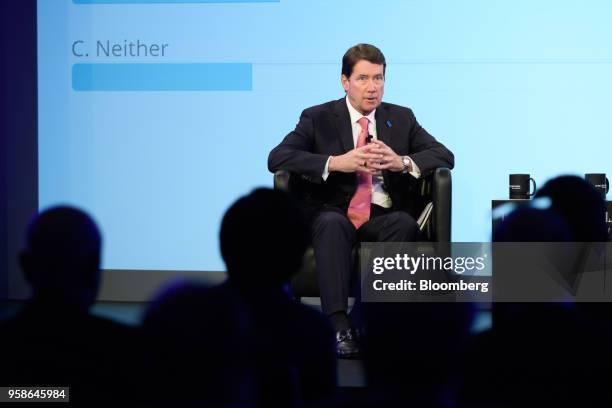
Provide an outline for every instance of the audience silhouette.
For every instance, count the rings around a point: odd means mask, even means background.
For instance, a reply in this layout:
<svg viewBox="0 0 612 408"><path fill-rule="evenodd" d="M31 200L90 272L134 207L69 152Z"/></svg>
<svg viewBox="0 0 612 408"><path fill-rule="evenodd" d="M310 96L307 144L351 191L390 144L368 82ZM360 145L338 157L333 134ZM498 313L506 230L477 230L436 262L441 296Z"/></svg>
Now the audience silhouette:
<svg viewBox="0 0 612 408"><path fill-rule="evenodd" d="M286 290L289 279L298 271L308 242L307 228L298 209L286 193L267 189L257 189L232 205L223 218L220 234L221 253L228 269L228 280L222 285L210 287L192 283L177 284L158 298L148 312L143 325L147 337L153 339L155 346L150 348L154 374L165 381L171 377L178 388L183 382L207 391L202 393L200 402L217 404L223 401L239 404L251 403L255 406L292 406L324 400L334 394L336 381L336 365L333 332L324 316L315 310L294 301ZM193 368L200 374L193 378Z"/></svg>
<svg viewBox="0 0 612 408"><path fill-rule="evenodd" d="M131 329L116 322L91 315L89 311L96 298L100 283L101 235L93 220L82 211L69 207L55 207L43 212L32 221L28 229L26 245L20 257L23 272L32 289L32 297L18 314L0 325L0 340L2 352L0 379L1 386L70 386L70 402L77 405L105 405L111 401L122 400L133 400L130 395L131 380L128 376L135 366L133 343L137 337Z"/></svg>
<svg viewBox="0 0 612 408"><path fill-rule="evenodd" d="M610 339L604 331L587 318L579 305L570 301L534 303L493 303L493 328L475 337L468 359L471 363L465 370L461 406L481 406L508 407L521 405L534 406L579 406L606 405L611 402L599 372L606 369L611 362L607 349ZM585 242L605 240L604 204L601 196L587 183L578 177L564 176L549 181L540 191L537 197L549 197L550 207L543 209L520 207L508 216L493 234L493 242L544 243L550 247L558 246L561 250L571 249L577 258L584 256L584 251L573 251ZM573 273L584 273L580 259L571 259L568 263ZM527 264L533 259L525 259L523 267L527 270ZM531 284L528 278L524 285Z"/></svg>
<svg viewBox="0 0 612 408"><path fill-rule="evenodd" d="M133 328L90 314L100 286L101 235L92 218L79 209L64 206L47 209L32 220L20 260L24 275L32 288L32 296L16 315L0 324L1 386L69 386L71 403L83 406L107 406L114 402L151 406L260 407L344 406L357 407L386 406L454 407L577 406L611 404L612 398L606 394L604 373L612 361L607 349L612 335L612 322L607 304L581 304L570 302L492 303L493 328L475 335L470 331L474 316L473 304L463 303L364 303L359 307L363 323L363 355L368 387L355 397L337 394L334 332L321 312L293 300L287 284L300 267L310 234L297 206L284 191L257 189L233 203L223 217L220 232L220 248L229 276L223 284L213 286L191 281L172 281L150 302L140 328ZM567 245L606 241L605 204L600 194L581 178L566 175L549 181L536 196L549 199L549 207L525 205L508 215L494 232L493 243L545 243ZM580 274L584 264L571 259L567 267Z"/></svg>
<svg viewBox="0 0 612 408"><path fill-rule="evenodd" d="M548 197L551 201L551 209L563 218L570 231L572 242L604 242L608 240L607 226L605 222L606 204L601 194L588 182L578 176L562 176L549 180L538 192L535 198Z"/></svg>

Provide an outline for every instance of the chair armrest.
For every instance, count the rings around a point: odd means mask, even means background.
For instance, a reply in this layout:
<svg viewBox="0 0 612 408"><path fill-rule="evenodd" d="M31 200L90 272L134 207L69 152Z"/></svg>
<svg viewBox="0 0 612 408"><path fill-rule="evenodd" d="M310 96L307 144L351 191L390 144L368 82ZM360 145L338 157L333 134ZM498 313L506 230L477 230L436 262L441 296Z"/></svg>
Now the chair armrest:
<svg viewBox="0 0 612 408"><path fill-rule="evenodd" d="M433 202L434 222L433 226L436 239L437 242L450 242L451 238L452 202L452 181L450 168L437 168L434 172L432 180L432 194Z"/></svg>
<svg viewBox="0 0 612 408"><path fill-rule="evenodd" d="M419 195L423 209L417 220L418 225L424 239L429 241L444 242L450 242L451 234L452 182L450 169L446 168L438 168L422 179L419 190Z"/></svg>

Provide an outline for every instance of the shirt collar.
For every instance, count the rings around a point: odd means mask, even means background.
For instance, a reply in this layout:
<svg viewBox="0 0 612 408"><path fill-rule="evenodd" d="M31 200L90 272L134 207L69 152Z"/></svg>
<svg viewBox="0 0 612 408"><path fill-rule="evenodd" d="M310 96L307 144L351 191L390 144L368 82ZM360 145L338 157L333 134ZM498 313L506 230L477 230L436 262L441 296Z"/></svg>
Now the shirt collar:
<svg viewBox="0 0 612 408"><path fill-rule="evenodd" d="M364 116L353 107L350 102L347 95L345 99L349 111L351 122L352 124L357 123L358 120ZM375 124L375 115L376 109L371 112L371 113L364 117L367 117L370 123Z"/></svg>

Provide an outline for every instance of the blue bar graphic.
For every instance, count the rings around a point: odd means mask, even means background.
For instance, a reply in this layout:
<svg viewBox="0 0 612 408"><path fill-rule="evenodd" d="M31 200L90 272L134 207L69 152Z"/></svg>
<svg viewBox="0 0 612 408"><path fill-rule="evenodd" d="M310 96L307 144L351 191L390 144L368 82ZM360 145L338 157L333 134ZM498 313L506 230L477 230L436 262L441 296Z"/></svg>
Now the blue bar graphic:
<svg viewBox="0 0 612 408"><path fill-rule="evenodd" d="M276 3L281 1L279 0L73 0L73 4L153 4L166 3L170 4L193 3L221 3L219 4L228 3Z"/></svg>
<svg viewBox="0 0 612 408"><path fill-rule="evenodd" d="M252 64L247 63L127 63L80 63L72 65L72 88L76 91L252 91Z"/></svg>

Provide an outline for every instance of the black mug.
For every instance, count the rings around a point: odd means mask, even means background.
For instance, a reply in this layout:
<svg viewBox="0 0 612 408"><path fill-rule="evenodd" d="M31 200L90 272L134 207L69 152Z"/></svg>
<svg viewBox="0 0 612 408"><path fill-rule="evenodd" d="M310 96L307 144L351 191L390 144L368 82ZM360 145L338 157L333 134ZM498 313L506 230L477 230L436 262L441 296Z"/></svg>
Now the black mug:
<svg viewBox="0 0 612 408"><path fill-rule="evenodd" d="M535 194L536 188L536 184L535 179L531 178L529 174L509 174L509 199L527 199L531 197ZM530 193L530 181L533 182L533 192Z"/></svg>
<svg viewBox="0 0 612 408"><path fill-rule="evenodd" d="M604 173L590 173L585 175L585 180L591 184L597 191L601 193L605 200L606 195L609 190L609 181Z"/></svg>

